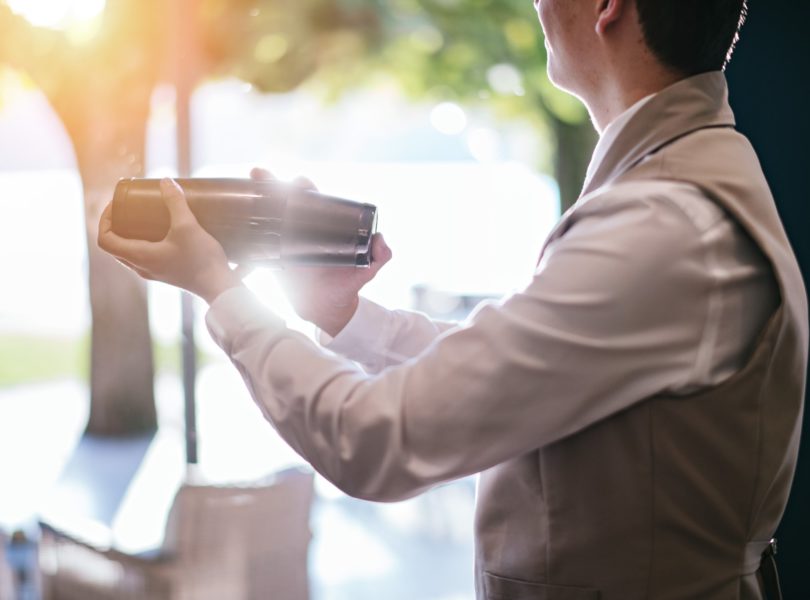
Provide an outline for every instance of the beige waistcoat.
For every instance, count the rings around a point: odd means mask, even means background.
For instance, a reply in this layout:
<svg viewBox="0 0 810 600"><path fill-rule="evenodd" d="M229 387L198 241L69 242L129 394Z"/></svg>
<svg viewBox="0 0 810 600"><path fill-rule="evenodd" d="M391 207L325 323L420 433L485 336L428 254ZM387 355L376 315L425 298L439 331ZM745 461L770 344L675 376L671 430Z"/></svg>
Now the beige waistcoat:
<svg viewBox="0 0 810 600"><path fill-rule="evenodd" d="M716 600L762 598L757 575L761 554L777 528L786 504L798 453L808 349L807 300L801 276L755 153L746 139L736 131L723 76L714 72L684 81L652 98L623 129L585 187L582 198L563 218L546 244L565 233L611 185L627 181L670 180L691 183L722 207L751 237L770 261L781 295L781 304L766 326L746 366L723 385L688 396L655 396L565 439L487 471L481 476L476 521L476 582L478 598L493 600Z"/></svg>

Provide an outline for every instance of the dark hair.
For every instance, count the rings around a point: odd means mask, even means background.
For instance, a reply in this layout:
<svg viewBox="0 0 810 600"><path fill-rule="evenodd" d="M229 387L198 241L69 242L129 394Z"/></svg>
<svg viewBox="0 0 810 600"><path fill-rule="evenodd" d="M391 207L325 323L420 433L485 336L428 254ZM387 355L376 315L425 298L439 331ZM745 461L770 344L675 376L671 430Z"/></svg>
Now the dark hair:
<svg viewBox="0 0 810 600"><path fill-rule="evenodd" d="M636 0L638 14L645 41L655 56L665 65L687 76L725 68L730 60L748 11L747 0Z"/></svg>

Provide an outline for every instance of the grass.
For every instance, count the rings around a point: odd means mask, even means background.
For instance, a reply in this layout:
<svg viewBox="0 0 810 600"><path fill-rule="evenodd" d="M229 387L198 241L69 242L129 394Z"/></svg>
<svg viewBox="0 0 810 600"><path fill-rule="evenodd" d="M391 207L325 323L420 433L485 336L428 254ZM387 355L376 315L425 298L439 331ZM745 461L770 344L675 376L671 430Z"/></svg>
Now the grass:
<svg viewBox="0 0 810 600"><path fill-rule="evenodd" d="M27 383L31 383L55 379L70 378L87 379L89 358L87 337L78 339L13 334L0 336L0 388Z"/></svg>
<svg viewBox="0 0 810 600"><path fill-rule="evenodd" d="M87 381L89 377L90 335L74 338L29 335L23 334L0 335L0 388L67 378ZM179 341L175 344L156 343L154 348L156 372L179 373L181 364ZM209 358L205 355L199 355L198 361L201 366Z"/></svg>

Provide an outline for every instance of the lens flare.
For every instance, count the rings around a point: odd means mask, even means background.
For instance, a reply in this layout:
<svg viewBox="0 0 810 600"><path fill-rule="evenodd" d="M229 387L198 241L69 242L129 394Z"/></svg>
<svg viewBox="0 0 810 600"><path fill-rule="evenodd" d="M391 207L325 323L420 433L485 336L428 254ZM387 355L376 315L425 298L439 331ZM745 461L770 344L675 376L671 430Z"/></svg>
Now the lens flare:
<svg viewBox="0 0 810 600"><path fill-rule="evenodd" d="M12 11L22 16L33 25L54 29L69 29L83 24L99 16L105 8L106 0L4 0Z"/></svg>

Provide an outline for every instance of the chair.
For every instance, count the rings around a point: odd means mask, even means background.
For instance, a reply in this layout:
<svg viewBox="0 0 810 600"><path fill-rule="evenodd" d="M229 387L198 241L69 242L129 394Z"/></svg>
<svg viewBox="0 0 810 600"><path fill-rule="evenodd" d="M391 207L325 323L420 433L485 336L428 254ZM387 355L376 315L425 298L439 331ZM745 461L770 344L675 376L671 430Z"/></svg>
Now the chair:
<svg viewBox="0 0 810 600"><path fill-rule="evenodd" d="M163 545L156 552L132 555L114 548L102 548L43 523L40 548L43 600L253 600L264 599L303 600L308 599L307 556L310 539L309 518L313 494L313 475L295 468L262 481L239 485L215 486L184 483L178 491L168 515Z"/></svg>

